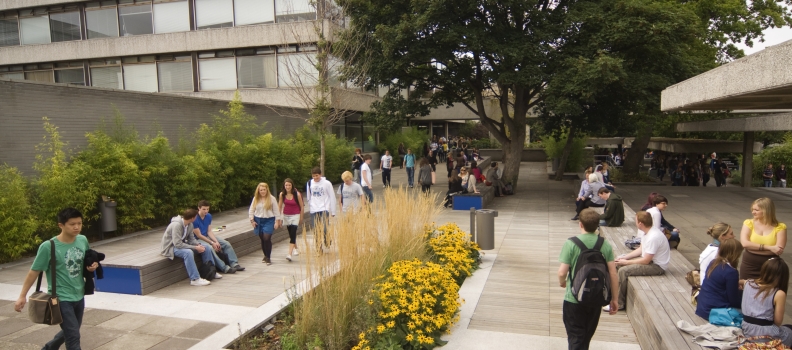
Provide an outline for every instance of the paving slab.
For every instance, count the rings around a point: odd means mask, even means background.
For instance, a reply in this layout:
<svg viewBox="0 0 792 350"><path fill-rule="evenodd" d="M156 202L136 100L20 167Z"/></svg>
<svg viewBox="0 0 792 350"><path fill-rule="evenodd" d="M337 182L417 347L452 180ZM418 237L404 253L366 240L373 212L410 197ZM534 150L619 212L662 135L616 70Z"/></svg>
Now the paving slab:
<svg viewBox="0 0 792 350"><path fill-rule="evenodd" d="M158 318L135 330L136 333L143 333L153 335L158 335L170 337L174 336L198 324L200 321L172 318Z"/></svg>
<svg viewBox="0 0 792 350"><path fill-rule="evenodd" d="M122 336L96 349L101 350L146 350L168 339L167 337L156 335L151 335L139 333L131 333Z"/></svg>
<svg viewBox="0 0 792 350"><path fill-rule="evenodd" d="M185 330L176 336L182 338L199 339L203 339L214 333L218 331L225 326L224 324L204 322L201 322Z"/></svg>
<svg viewBox="0 0 792 350"><path fill-rule="evenodd" d="M190 348L199 342L195 339L175 338L170 338L148 349L150 350L185 350Z"/></svg>
<svg viewBox="0 0 792 350"><path fill-rule="evenodd" d="M112 310L92 309L86 309L84 313L83 318L82 325L97 325L105 322L121 315L122 312Z"/></svg>
<svg viewBox="0 0 792 350"><path fill-rule="evenodd" d="M97 324L97 327L109 329L128 331L135 330L153 321L156 317L150 315L134 313L124 313L107 321Z"/></svg>

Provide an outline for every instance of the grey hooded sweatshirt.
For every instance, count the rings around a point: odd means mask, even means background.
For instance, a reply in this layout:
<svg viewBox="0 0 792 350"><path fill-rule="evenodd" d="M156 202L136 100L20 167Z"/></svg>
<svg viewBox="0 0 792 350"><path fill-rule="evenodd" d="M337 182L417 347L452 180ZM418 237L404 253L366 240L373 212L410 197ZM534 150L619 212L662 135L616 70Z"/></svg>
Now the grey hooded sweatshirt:
<svg viewBox="0 0 792 350"><path fill-rule="evenodd" d="M171 219L171 222L166 229L163 235L161 245L161 255L162 255L172 260L174 257L174 248L185 249L193 248L199 244L193 233L193 224L191 223L185 226L182 216L176 216Z"/></svg>

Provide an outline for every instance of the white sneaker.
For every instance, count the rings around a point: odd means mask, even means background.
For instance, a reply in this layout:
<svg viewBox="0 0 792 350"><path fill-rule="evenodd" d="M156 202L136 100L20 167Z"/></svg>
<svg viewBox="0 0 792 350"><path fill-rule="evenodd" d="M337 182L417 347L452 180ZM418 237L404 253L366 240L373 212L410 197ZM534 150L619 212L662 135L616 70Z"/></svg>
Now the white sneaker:
<svg viewBox="0 0 792 350"><path fill-rule="evenodd" d="M196 280L193 280L190 282L191 286L203 286L210 285L211 282L202 278L200 278Z"/></svg>
<svg viewBox="0 0 792 350"><path fill-rule="evenodd" d="M222 279L223 277L221 274L217 273L216 273L214 278L217 279Z"/></svg>
<svg viewBox="0 0 792 350"><path fill-rule="evenodd" d="M295 248L292 253L291 255L296 256L300 255L299 254L299 251Z"/></svg>
<svg viewBox="0 0 792 350"><path fill-rule="evenodd" d="M292 257L291 255L287 255L286 258L290 263L292 261Z"/></svg>

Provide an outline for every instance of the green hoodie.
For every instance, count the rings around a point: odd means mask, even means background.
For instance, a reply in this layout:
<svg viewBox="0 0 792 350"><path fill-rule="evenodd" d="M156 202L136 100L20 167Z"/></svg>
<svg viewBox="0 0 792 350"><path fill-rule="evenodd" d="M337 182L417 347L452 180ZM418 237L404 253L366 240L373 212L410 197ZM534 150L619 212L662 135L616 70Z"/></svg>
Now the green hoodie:
<svg viewBox="0 0 792 350"><path fill-rule="evenodd" d="M615 193L611 193L605 207L605 212L600 216L600 220L605 220L608 227L619 227L625 221L623 201L619 195Z"/></svg>

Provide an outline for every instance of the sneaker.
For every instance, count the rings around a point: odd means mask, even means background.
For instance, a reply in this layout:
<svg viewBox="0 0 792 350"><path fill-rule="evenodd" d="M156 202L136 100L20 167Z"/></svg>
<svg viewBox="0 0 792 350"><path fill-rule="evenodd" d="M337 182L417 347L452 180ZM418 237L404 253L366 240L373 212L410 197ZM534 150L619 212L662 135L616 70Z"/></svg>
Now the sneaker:
<svg viewBox="0 0 792 350"><path fill-rule="evenodd" d="M215 277L213 278L218 279L222 279L223 276L220 274L216 272Z"/></svg>
<svg viewBox="0 0 792 350"><path fill-rule="evenodd" d="M265 261L266 265L271 265L271 262L269 258L265 258Z"/></svg>
<svg viewBox="0 0 792 350"><path fill-rule="evenodd" d="M246 269L238 264L234 266L235 271L243 271Z"/></svg>
<svg viewBox="0 0 792 350"><path fill-rule="evenodd" d="M266 263L267 262L267 258L265 256L262 260L262 263Z"/></svg>
<svg viewBox="0 0 792 350"><path fill-rule="evenodd" d="M296 256L300 255L299 254L299 251L295 248L292 253L291 255Z"/></svg>
<svg viewBox="0 0 792 350"><path fill-rule="evenodd" d="M576 216L569 220L576 221L574 220L579 220L579 216L576 215Z"/></svg>
<svg viewBox="0 0 792 350"><path fill-rule="evenodd" d="M224 273L229 274L234 274L236 272L236 268L229 266L228 265L225 272L224 270Z"/></svg>
<svg viewBox="0 0 792 350"><path fill-rule="evenodd" d="M610 305L608 305L602 308L603 312L610 312ZM620 308L616 311L622 311L626 309L623 307L621 308Z"/></svg>
<svg viewBox="0 0 792 350"><path fill-rule="evenodd" d="M291 255L287 255L286 258L290 263L292 261L292 257Z"/></svg>
<svg viewBox="0 0 792 350"><path fill-rule="evenodd" d="M200 279L193 280L190 282L191 286L203 286L210 285L211 282L208 281L202 278L198 278Z"/></svg>

